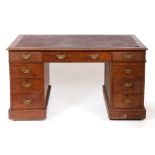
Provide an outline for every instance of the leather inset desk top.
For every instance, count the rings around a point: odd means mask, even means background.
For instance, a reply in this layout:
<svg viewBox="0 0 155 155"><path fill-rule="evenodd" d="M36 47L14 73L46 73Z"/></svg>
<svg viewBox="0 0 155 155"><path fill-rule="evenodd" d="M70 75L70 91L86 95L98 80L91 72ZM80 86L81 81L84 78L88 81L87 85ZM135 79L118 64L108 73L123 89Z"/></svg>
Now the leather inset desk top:
<svg viewBox="0 0 155 155"><path fill-rule="evenodd" d="M111 50L115 49L122 50L127 49L132 50L136 49L137 50L146 50L146 47L133 35L21 35L16 38L16 40L9 46L8 50L60 50L86 50L84 49L91 50Z"/></svg>

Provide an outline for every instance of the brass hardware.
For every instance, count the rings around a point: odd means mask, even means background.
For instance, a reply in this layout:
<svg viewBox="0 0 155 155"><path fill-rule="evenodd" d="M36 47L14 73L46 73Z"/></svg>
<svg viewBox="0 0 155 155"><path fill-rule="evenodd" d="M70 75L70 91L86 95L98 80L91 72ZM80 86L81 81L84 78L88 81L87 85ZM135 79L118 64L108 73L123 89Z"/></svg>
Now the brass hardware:
<svg viewBox="0 0 155 155"><path fill-rule="evenodd" d="M131 88L133 85L133 83L131 82L127 82L122 85L126 88Z"/></svg>
<svg viewBox="0 0 155 155"><path fill-rule="evenodd" d="M124 73L129 74L130 74L134 71L133 70L132 68L125 68L124 71Z"/></svg>
<svg viewBox="0 0 155 155"><path fill-rule="evenodd" d="M133 59L134 57L134 55L132 54L127 54L123 55L123 58L126 59Z"/></svg>
<svg viewBox="0 0 155 155"><path fill-rule="evenodd" d="M32 102L32 100L30 99L23 99L23 103L27 105L31 104Z"/></svg>
<svg viewBox="0 0 155 155"><path fill-rule="evenodd" d="M99 54L93 54L89 55L89 59L90 58L92 59L95 60L99 58Z"/></svg>
<svg viewBox="0 0 155 155"><path fill-rule="evenodd" d="M25 53L26 54L22 54L22 59L27 60L31 59L31 54Z"/></svg>
<svg viewBox="0 0 155 155"><path fill-rule="evenodd" d="M29 88L33 85L31 83L27 83L26 82L22 83L22 86L25 88Z"/></svg>
<svg viewBox="0 0 155 155"><path fill-rule="evenodd" d="M126 98L124 101L125 104L130 105L132 104L132 100L130 98Z"/></svg>
<svg viewBox="0 0 155 155"><path fill-rule="evenodd" d="M126 119L127 118L127 114L122 114L121 117L121 119Z"/></svg>
<svg viewBox="0 0 155 155"><path fill-rule="evenodd" d="M24 67L23 69L22 67L22 72L25 74L29 74L31 71L31 69L29 68Z"/></svg>
<svg viewBox="0 0 155 155"><path fill-rule="evenodd" d="M64 54L57 54L56 57L61 60L64 59L65 59L66 55Z"/></svg>

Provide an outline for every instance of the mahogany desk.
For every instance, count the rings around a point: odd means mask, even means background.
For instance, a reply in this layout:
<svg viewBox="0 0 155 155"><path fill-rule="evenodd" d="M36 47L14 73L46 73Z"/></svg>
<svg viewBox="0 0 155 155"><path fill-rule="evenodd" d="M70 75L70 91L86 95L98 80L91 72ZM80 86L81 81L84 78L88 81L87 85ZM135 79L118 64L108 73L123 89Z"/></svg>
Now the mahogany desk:
<svg viewBox="0 0 155 155"><path fill-rule="evenodd" d="M51 87L49 84L49 63L54 62L66 62L70 63L77 62L91 62L93 63L98 62L105 63L105 82L103 88L108 114L110 119L144 119L146 115L146 111L144 105L144 94L145 72L145 51L148 49L133 35L19 35L13 43L9 47L10 81L10 88L11 102L9 112L9 118L15 120L38 120L46 118L46 111Z"/></svg>

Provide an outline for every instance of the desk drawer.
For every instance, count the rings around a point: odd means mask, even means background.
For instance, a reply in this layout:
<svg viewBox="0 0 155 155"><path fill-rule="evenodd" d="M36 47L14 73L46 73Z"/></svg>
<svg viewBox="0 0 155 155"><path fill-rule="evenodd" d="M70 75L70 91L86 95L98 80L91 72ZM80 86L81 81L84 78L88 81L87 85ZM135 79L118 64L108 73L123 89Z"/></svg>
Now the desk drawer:
<svg viewBox="0 0 155 155"><path fill-rule="evenodd" d="M139 93L131 94L123 94L115 93L117 94L113 94L113 107L116 108L143 108L143 97L144 95Z"/></svg>
<svg viewBox="0 0 155 155"><path fill-rule="evenodd" d="M123 51L121 52L113 52L113 61L120 61L131 62L135 61L133 62L137 61L141 61L144 62L145 60L145 52L139 52L141 51L137 52L133 51L131 52Z"/></svg>
<svg viewBox="0 0 155 155"><path fill-rule="evenodd" d="M108 52L44 52L43 54L43 58L44 62L99 62L110 61L112 57L112 53L110 52L106 53Z"/></svg>
<svg viewBox="0 0 155 155"><path fill-rule="evenodd" d="M116 79L118 80L113 80L113 92L116 93L143 93L144 91L144 80L142 79L129 79L131 80L125 79Z"/></svg>
<svg viewBox="0 0 155 155"><path fill-rule="evenodd" d="M41 92L34 92L32 93L12 93L11 96L11 108L14 109L28 109L39 108L43 108L44 106L43 99L42 95L43 96Z"/></svg>
<svg viewBox="0 0 155 155"><path fill-rule="evenodd" d="M18 51L20 52L9 52L9 59L10 63L19 63L17 62L23 63L38 62L42 62L42 53L40 52L30 52L24 51L26 52L22 51L23 52Z"/></svg>
<svg viewBox="0 0 155 155"><path fill-rule="evenodd" d="M126 78L128 79L135 78L133 79L138 78L143 78L144 76L144 71L145 73L144 68L145 70L144 65L143 63L137 63L133 64L132 62L132 64L128 63L118 63L115 65L114 63L112 66L112 75L114 79L121 78Z"/></svg>
<svg viewBox="0 0 155 155"><path fill-rule="evenodd" d="M25 91L23 92L28 91L36 91L40 90L40 91L44 89L44 86L43 79L32 79L28 78L30 79L24 79L26 78L21 79L17 78L18 79L12 79L11 82L11 88L12 92L20 92Z"/></svg>
<svg viewBox="0 0 155 155"><path fill-rule="evenodd" d="M44 73L44 69L43 64L10 64L10 72L11 78L30 78L43 77Z"/></svg>

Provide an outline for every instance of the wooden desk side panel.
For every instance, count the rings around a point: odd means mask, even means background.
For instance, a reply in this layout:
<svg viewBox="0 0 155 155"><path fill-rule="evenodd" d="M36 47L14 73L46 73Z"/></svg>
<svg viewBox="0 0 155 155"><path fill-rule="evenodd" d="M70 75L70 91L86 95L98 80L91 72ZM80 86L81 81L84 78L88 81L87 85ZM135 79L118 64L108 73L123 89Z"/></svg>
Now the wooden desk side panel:
<svg viewBox="0 0 155 155"><path fill-rule="evenodd" d="M110 106L111 102L112 90L111 75L110 62L106 62L105 65L105 70L104 77L105 77L104 81L104 85L107 97L106 99L108 100L109 105L107 106Z"/></svg>
<svg viewBox="0 0 155 155"><path fill-rule="evenodd" d="M49 71L50 67L50 64L48 63L44 63L44 96L45 108L47 109L49 94L50 96L50 91L51 87L50 82L50 74L49 76L50 70Z"/></svg>

